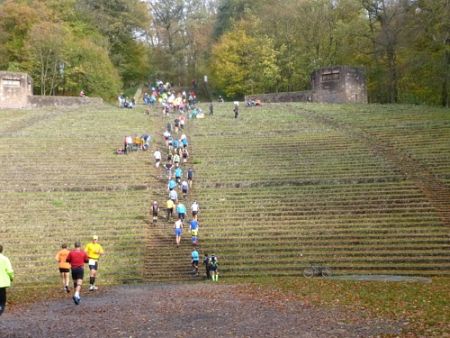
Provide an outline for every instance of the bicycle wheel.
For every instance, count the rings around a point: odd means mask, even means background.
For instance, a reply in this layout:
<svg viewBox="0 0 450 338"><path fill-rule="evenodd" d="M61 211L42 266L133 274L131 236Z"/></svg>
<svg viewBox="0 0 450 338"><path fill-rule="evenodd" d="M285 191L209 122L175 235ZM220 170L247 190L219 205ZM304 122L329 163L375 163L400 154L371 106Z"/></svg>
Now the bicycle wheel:
<svg viewBox="0 0 450 338"><path fill-rule="evenodd" d="M327 267L323 267L321 271L322 278L323 277L330 277L332 275L332 271L331 268Z"/></svg>
<svg viewBox="0 0 450 338"><path fill-rule="evenodd" d="M306 267L303 272L304 277L309 278L313 277L314 275L314 269L311 267Z"/></svg>

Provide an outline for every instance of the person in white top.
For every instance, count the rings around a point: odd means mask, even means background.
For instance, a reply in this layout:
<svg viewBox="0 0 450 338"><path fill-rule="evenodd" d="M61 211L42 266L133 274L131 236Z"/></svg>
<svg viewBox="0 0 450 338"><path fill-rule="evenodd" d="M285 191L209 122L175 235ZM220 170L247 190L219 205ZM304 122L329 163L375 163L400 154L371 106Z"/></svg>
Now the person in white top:
<svg viewBox="0 0 450 338"><path fill-rule="evenodd" d="M155 164L156 168L158 168L160 164L161 160L161 152L157 149L154 153L153 155L155 160Z"/></svg>
<svg viewBox="0 0 450 338"><path fill-rule="evenodd" d="M177 247L179 246L181 238L183 227L183 223L181 219L179 219L175 222L174 227L176 239L176 243Z"/></svg>
<svg viewBox="0 0 450 338"><path fill-rule="evenodd" d="M191 206L192 217L194 218L198 218L197 217L199 210L199 204L195 201L194 201Z"/></svg>

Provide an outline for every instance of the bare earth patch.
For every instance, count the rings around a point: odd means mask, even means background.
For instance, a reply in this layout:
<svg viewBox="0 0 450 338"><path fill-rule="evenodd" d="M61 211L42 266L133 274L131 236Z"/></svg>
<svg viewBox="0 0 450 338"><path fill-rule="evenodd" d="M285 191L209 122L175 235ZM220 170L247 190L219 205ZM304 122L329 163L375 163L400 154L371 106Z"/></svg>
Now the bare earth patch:
<svg viewBox="0 0 450 338"><path fill-rule="evenodd" d="M234 286L206 283L178 284L123 286L101 290L94 294L83 292L80 306L74 305L69 294L63 299L37 303L28 306L16 307L0 316L0 337L7 337L365 337L400 334L404 324L391 321L367 318L365 314L313 306L278 293L255 289L245 285Z"/></svg>

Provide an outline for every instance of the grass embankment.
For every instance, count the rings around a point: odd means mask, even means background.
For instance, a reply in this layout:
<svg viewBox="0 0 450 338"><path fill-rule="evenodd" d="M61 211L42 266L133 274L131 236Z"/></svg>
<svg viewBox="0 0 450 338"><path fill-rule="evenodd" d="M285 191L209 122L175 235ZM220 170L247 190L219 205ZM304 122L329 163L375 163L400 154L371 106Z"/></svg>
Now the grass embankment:
<svg viewBox="0 0 450 338"><path fill-rule="evenodd" d="M407 171L428 166L439 175L436 179L445 187L445 179L450 172L450 159L441 149L450 143L450 115L438 108L410 107L398 106L399 115L388 121L395 112L395 107L374 105L353 105L276 104L253 108L242 108L239 119L234 120L230 105L218 105L212 118L195 121L192 134L193 154L198 162L196 169L200 182L197 188L198 199L202 202L201 229L203 249L216 252L222 259L224 274L228 276L244 276L256 273L264 275L301 275L304 267L310 262L329 265L338 274L357 273L419 275L450 275L450 262L448 228L441 207L430 195L431 190L424 191L429 182L422 183L419 169L412 178ZM421 143L427 149L428 157L417 159L411 155L407 163L399 158L405 151L421 153ZM433 139L436 149L429 143Z"/></svg>
<svg viewBox="0 0 450 338"><path fill-rule="evenodd" d="M450 113L441 109L403 106L282 104L249 109L242 107L239 119L233 119L232 104L216 105L214 116L190 122L191 160L195 170L194 189L186 204L195 197L201 204L200 227L201 252L215 252L220 258L222 277L299 276L310 261L330 265L336 274L373 273L443 276L450 274L450 244L442 206L418 184L423 167L427 167L444 186L448 188L450 161L447 150L450 143ZM107 251L100 263L100 281L111 284L148 280L179 279L188 276L190 246L185 238L179 252L174 251L171 224L161 221L155 226L149 224L148 207L151 200L157 199L162 207L166 198L165 181L151 164L151 151L118 156L112 152L120 146L125 135L149 131L159 144L165 121L156 115L146 116L142 110L121 110L106 106L56 110L5 111L0 114L0 158L2 165L0 195L0 239L16 270L15 288L10 293L12 301L37 295L32 289L40 284L58 285L58 274L53 257L61 243L81 239L84 245L95 231ZM434 279L430 285L370 283L284 278L259 280L263 284L273 284L310 300L325 304L345 304L398 318L405 317L415 321L413 329L428 335L444 332L448 304L446 279ZM408 171L417 161L419 173L412 178L395 158L397 154L408 156Z"/></svg>
<svg viewBox="0 0 450 338"><path fill-rule="evenodd" d="M0 193L0 236L6 255L10 257L16 273L15 288L19 290L44 284L59 285L57 267L53 257L64 241L71 247L75 240L81 240L83 245L87 244L93 234L97 234L106 251L100 263L100 279L102 284L109 284L142 280L143 272L144 246L148 206L147 199L154 180L149 171L149 153L138 152L125 156L114 155L114 151L122 146L124 135L136 133L140 135L154 127L142 110L120 110L110 106L2 111L0 115L0 160L2 164Z"/></svg>

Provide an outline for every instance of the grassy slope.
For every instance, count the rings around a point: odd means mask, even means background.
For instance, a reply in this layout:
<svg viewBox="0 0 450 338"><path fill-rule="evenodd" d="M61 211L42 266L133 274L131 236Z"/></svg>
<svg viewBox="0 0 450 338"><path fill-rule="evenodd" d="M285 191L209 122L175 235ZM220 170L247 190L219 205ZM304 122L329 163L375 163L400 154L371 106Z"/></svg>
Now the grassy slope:
<svg viewBox="0 0 450 338"><path fill-rule="evenodd" d="M449 182L450 117L447 110L407 106L361 106L282 104L251 109L241 108L241 116L237 121L232 118L231 104L216 105L214 118L192 121L189 129L196 177L192 198L199 199L201 206L201 251L217 251L223 276L274 275L300 275L308 261L323 262L332 266L337 273L360 272L442 275L449 274L449 232L432 202L398 165L343 129L317 118L324 117L368 134L373 138L390 143L395 149L428 166L441 182ZM186 277L188 256L190 248L184 239L182 251L174 255L171 223L160 222L154 227L148 224L148 200L157 199L162 206L165 199L164 181L150 164L149 153L134 153L128 156L115 156L113 150L120 147L124 134L151 132L158 143L164 120L155 116L145 116L141 110L120 110L110 107L85 107L77 109L18 111L2 111L0 115L0 160L2 164L0 195L0 239L16 270L15 292L36 283L57 284L58 278L53 256L61 242L88 241L92 233L97 233L107 252L101 263L100 276L103 283L118 283L144 279L177 279ZM408 315L416 322L414 328L427 335L447 332L449 295L446 279L435 279L431 285L395 285L387 290L384 283L355 283L284 278L257 281L292 291L309 300L330 304L343 303L370 309L399 318Z"/></svg>
<svg viewBox="0 0 450 338"><path fill-rule="evenodd" d="M434 140L435 150L426 141L422 144L434 155L423 161L441 175L442 182L449 175L450 158L441 150L450 144L450 115L443 110L423 107L398 107L399 114L392 122L388 122L395 109L391 106L362 106L279 104L250 109L242 108L240 118L234 121L229 105L218 106L213 119L195 121L192 135L197 174L202 179L197 193L202 204L202 238L205 250L216 251L222 256L223 272L234 277L256 273L274 275L301 275L304 267L311 261L331 265L336 273L373 273L427 275L448 275L450 271L448 228L433 204L414 180L410 179L401 166L370 143L378 140L393 142L399 149L420 153L420 139ZM327 122L324 118L346 124L346 128ZM370 141L359 139L361 133L371 135ZM409 138L404 137L409 126L414 126ZM440 128L425 128L432 125Z"/></svg>
<svg viewBox="0 0 450 338"><path fill-rule="evenodd" d="M136 153L129 156L118 156L112 153L121 146L125 134L142 133L151 128L142 111L132 111L118 110L112 107L83 107L77 109L6 111L1 113L0 133L2 140L0 144L0 160L2 164L0 195L0 236L7 255L11 258L16 274L16 286L32 285L37 281L51 284L57 281L57 269L53 258L61 243L66 242L71 246L74 241L80 239L85 245L94 233L100 235L100 243L105 244L106 254L102 260L100 272L104 283L110 283L141 278L144 252L144 239L147 190L152 184L150 175L145 175L149 160L144 153Z"/></svg>

